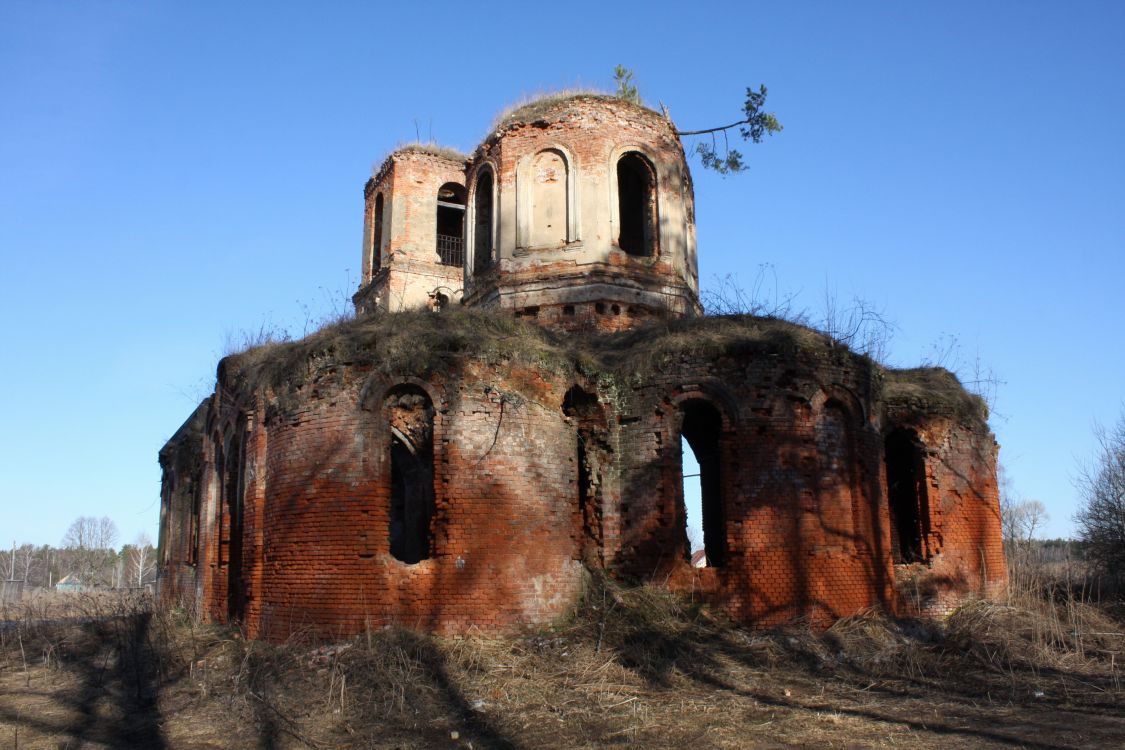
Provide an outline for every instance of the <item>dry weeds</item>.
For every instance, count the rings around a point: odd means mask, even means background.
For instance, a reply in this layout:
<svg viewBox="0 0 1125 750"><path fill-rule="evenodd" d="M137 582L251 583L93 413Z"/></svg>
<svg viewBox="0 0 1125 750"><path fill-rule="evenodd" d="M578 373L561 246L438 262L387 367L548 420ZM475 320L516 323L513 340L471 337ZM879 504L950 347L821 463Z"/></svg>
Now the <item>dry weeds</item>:
<svg viewBox="0 0 1125 750"><path fill-rule="evenodd" d="M628 745L647 748L858 747L1113 747L1125 741L1120 672L1121 625L1088 601L1025 598L1019 580L1008 601L970 603L943 623L889 618L875 610L842 620L823 633L796 626L762 632L737 628L697 602L686 601L654 586L628 587L596 578L570 620L551 629L507 637L436 638L393 626L333 644L296 636L284 645L247 641L234 629L199 625L184 613L154 611L147 600L78 599L66 618L56 609L29 608L0 631L0 747L213 748L593 748Z"/></svg>

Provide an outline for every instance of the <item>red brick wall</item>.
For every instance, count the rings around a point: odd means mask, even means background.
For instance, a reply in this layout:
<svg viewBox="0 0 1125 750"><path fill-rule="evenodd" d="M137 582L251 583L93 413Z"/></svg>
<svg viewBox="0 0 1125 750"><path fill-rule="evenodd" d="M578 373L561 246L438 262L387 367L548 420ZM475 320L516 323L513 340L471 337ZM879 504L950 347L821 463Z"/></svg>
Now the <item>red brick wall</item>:
<svg viewBox="0 0 1125 750"><path fill-rule="evenodd" d="M325 635L344 635L392 622L429 629L461 631L473 626L492 629L550 620L570 607L582 578L571 511L574 480L573 434L561 411L562 387L533 372L510 372L498 383L493 372L473 368L463 373L459 389L449 398L439 383L425 384L437 408L434 427L436 516L432 557L410 566L390 557L388 540L390 478L388 418L376 397L360 403L364 381L348 373L321 381L291 396L296 405L251 428L250 442L257 460L252 483L247 489L244 556L247 596L246 624L250 635L280 638L307 627ZM218 619L227 594L221 570L208 589L212 616Z"/></svg>
<svg viewBox="0 0 1125 750"><path fill-rule="evenodd" d="M1005 582L995 479L995 442L981 419L926 405L882 402L882 369L837 347L793 346L766 338L727 347L724 354L685 353L659 362L626 347L635 337L617 339L624 367L579 378L510 362L490 365L465 355L455 358L444 376L386 378L359 364L318 367L289 391L245 393L224 382L225 399L213 401L208 433L196 436L203 464L200 564L189 569L185 550L174 553L161 582L181 597L193 579L206 615L219 620L227 618L229 580L245 596L244 623L251 636L279 639L306 629L339 637L392 622L444 632L505 629L550 621L570 608L582 587L584 564L603 565L622 578L663 581L672 588L705 597L745 622L764 625L801 617L823 624L879 603L894 611L943 611L969 595L993 595ZM433 404L434 504L431 558L409 566L389 555L390 436L384 393L403 382L425 390ZM722 566L697 569L686 562L680 443L683 410L702 400L720 413L720 483L727 555ZM928 511L927 563L895 567L884 462L886 434L904 425L915 431L924 448ZM241 569L232 577L220 559L221 511L215 500L212 434L226 442L240 415L246 420ZM181 501L169 509L176 516L190 505Z"/></svg>

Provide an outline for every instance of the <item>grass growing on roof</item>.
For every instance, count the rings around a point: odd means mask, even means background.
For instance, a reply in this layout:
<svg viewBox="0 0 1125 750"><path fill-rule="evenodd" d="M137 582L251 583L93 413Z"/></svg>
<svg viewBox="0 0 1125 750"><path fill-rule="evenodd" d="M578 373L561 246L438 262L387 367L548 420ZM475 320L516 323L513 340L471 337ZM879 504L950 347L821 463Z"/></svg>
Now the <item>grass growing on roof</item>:
<svg viewBox="0 0 1125 750"><path fill-rule="evenodd" d="M264 344L224 359L219 368L236 381L252 388L265 386L276 387L301 381L312 371L343 365L368 365L385 374L423 374L451 370L456 362L470 358L491 363L516 362L560 372L572 372L571 360L550 334L538 326L518 319L506 311L455 309L438 314L424 310L374 314L331 324L297 341Z"/></svg>
<svg viewBox="0 0 1125 750"><path fill-rule="evenodd" d="M589 99L597 101L615 102L649 112L660 114L643 105L635 104L606 91L592 88L572 88L527 96L502 110L495 118L490 128L490 133L513 124L531 122L543 117L559 105L577 99Z"/></svg>
<svg viewBox="0 0 1125 750"><path fill-rule="evenodd" d="M883 397L888 404L912 404L927 410L944 411L965 419L987 420L988 408L983 398L966 390L955 374L942 367L918 367L920 368L897 369L889 368L885 370Z"/></svg>
<svg viewBox="0 0 1125 750"><path fill-rule="evenodd" d="M794 353L818 353L842 348L825 335L807 327L779 319L740 315L730 315L660 320L628 331L592 339L589 347L591 352L606 369L619 374L650 375L682 361L708 359L757 351L778 351Z"/></svg>

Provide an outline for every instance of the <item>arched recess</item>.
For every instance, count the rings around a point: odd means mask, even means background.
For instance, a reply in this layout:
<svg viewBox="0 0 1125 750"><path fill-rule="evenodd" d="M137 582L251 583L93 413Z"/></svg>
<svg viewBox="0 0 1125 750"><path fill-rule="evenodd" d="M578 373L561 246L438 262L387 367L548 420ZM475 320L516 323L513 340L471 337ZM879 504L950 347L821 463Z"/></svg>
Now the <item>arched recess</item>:
<svg viewBox="0 0 1125 750"><path fill-rule="evenodd" d="M816 406L815 440L817 455L816 491L818 524L822 538L817 542L831 548L854 551L856 542L856 502L858 473L856 469L857 449L855 442L855 428L857 421L851 410L839 398L828 398Z"/></svg>
<svg viewBox="0 0 1125 750"><path fill-rule="evenodd" d="M372 221L371 260L371 271L373 276L380 269L382 264L385 211L385 204L383 192L378 192L374 202Z"/></svg>
<svg viewBox="0 0 1125 750"><path fill-rule="evenodd" d="M579 240L577 185L573 157L565 147L554 144L522 159L517 169L517 246L523 248L546 248L566 246Z"/></svg>
<svg viewBox="0 0 1125 750"><path fill-rule="evenodd" d="M243 581L243 549L246 422L241 416L237 421L228 421L222 430L216 430L212 435L212 475L209 483L211 503L215 513L215 551L216 573L225 588L226 598L226 614L230 621L242 620L245 608L245 589Z"/></svg>
<svg viewBox="0 0 1125 750"><path fill-rule="evenodd" d="M410 383L391 387L383 398L383 414L389 438L385 447L388 484L390 488L388 515L388 544L391 555L405 564L415 564L431 557L433 549L432 521L435 503L434 480L434 406L428 392Z"/></svg>
<svg viewBox="0 0 1125 750"><path fill-rule="evenodd" d="M614 238L618 246L629 255L644 257L654 257L660 255L659 216L658 203L659 187L656 170L651 159L638 150L628 150L616 157L613 164L613 178L614 194L611 203L614 220Z"/></svg>
<svg viewBox="0 0 1125 750"><path fill-rule="evenodd" d="M226 478L223 493L229 530L227 558L228 562L227 581L228 617L233 621L239 621L244 617L245 603L245 591L243 575L243 539L245 507L246 422L244 418L238 418L225 448L225 470Z"/></svg>
<svg viewBox="0 0 1125 750"><path fill-rule="evenodd" d="M461 184L450 182L442 185L437 192L436 213L436 251L440 265L462 267L464 262L464 248L466 201L466 190Z"/></svg>
<svg viewBox="0 0 1125 750"><path fill-rule="evenodd" d="M907 563L928 562L931 556L928 542L930 535L930 511L926 477L925 446L915 431L904 428L896 428L888 434L885 441L886 494L888 499L893 558L895 563Z"/></svg>
<svg viewBox="0 0 1125 750"><path fill-rule="evenodd" d="M723 567L728 557L727 524L727 500L724 495L726 474L729 468L725 466L726 438L723 415L711 400L698 397L689 397L679 401L677 405L678 439L676 443L679 450L677 485L680 490L677 494L679 500L676 515L682 525L682 542L685 559L700 567ZM694 524L684 496L686 492L684 470L684 454L685 442L699 465L698 477L700 524L702 532L702 556L698 556L699 550L692 550L688 538L688 525Z"/></svg>
<svg viewBox="0 0 1125 750"><path fill-rule="evenodd" d="M490 164L484 164L478 169L474 183L471 198L471 211L473 220L471 226L471 236L473 260L472 267L474 273L480 273L490 268L493 262L496 242L496 194L494 173Z"/></svg>
<svg viewBox="0 0 1125 750"><path fill-rule="evenodd" d="M603 521L605 476L612 462L612 449L610 445L605 411L596 396L575 385L567 391L561 409L575 427L575 447L574 458L576 463L574 520L576 536L579 542L578 556L589 563L600 564L603 560Z"/></svg>
<svg viewBox="0 0 1125 750"><path fill-rule="evenodd" d="M204 482L200 481L197 486L192 488L191 497L191 508L187 538L187 550L186 561L188 565L195 566L199 563L199 551L202 507L202 487Z"/></svg>

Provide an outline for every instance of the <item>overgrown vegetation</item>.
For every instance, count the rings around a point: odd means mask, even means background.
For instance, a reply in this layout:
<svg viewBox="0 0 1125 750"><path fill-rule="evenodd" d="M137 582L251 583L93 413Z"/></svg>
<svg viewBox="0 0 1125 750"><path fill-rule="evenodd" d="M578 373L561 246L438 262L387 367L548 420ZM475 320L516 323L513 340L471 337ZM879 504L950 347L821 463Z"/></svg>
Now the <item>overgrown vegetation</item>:
<svg viewBox="0 0 1125 750"><path fill-rule="evenodd" d="M503 310L453 308L437 314L422 310L375 314L333 322L299 340L269 339L225 358L220 366L224 387L269 388L279 392L294 389L342 366L356 366L389 375L449 375L473 360L492 366L503 364L532 367L566 378L580 374L593 379L632 383L686 362L713 361L759 352L774 352L799 357L849 358L883 382L883 398L971 421L988 418L983 399L966 391L955 375L941 368L882 369L868 352L885 322L880 318L859 319L854 312L826 319L824 325L837 331L836 338L816 327L771 315L713 314L702 317L660 318L624 332L576 337L558 334ZM808 314L792 314L798 320L808 320Z"/></svg>
<svg viewBox="0 0 1125 750"><path fill-rule="evenodd" d="M559 104L577 98L587 98L605 100L615 100L619 97L600 89L589 87L572 87L553 91L536 93L523 96L516 102L503 108L495 117L489 129L489 133L493 133L500 129L513 124L532 122L541 118Z"/></svg>
<svg viewBox="0 0 1125 750"><path fill-rule="evenodd" d="M824 633L797 626L758 632L737 627L693 598L676 596L657 586L624 586L596 575L570 617L554 627L499 637L440 638L390 626L344 641L326 642L301 634L282 644L246 641L236 629L199 625L186 613L156 608L149 599L73 598L67 616L57 609L6 610L0 632L0 734L16 748L82 744L107 747L504 748L588 748L627 744L644 748L741 747L764 737L778 746L1044 747L1118 746L1125 738L1119 656L1125 642L1121 624L1096 605L1048 586L1045 571L1040 579L1014 576L1011 595L1000 602L970 602L944 622L893 619L875 610L842 620Z"/></svg>
<svg viewBox="0 0 1125 750"><path fill-rule="evenodd" d="M572 372L573 366L563 345L541 327L521 321L505 311L456 308L437 314L422 310L375 314L330 324L297 341L271 342L226 358L221 367L233 381L256 387L282 388L295 386L317 373L345 365L363 365L386 374L423 376L436 372L450 372L456 362L471 358L491 364L505 362L540 367L548 371L563 373Z"/></svg>
<svg viewBox="0 0 1125 750"><path fill-rule="evenodd" d="M426 141L416 140L399 144L389 155L372 163L372 177L377 176L387 164L387 161L397 154L404 153L417 153L430 155L460 163L468 160L468 155L453 147L447 146L431 140Z"/></svg>
<svg viewBox="0 0 1125 750"><path fill-rule="evenodd" d="M962 419L976 419L987 420L988 408L983 398L966 390L955 374L939 366L901 369L887 369L883 395L888 403L909 404L924 410L944 412Z"/></svg>

